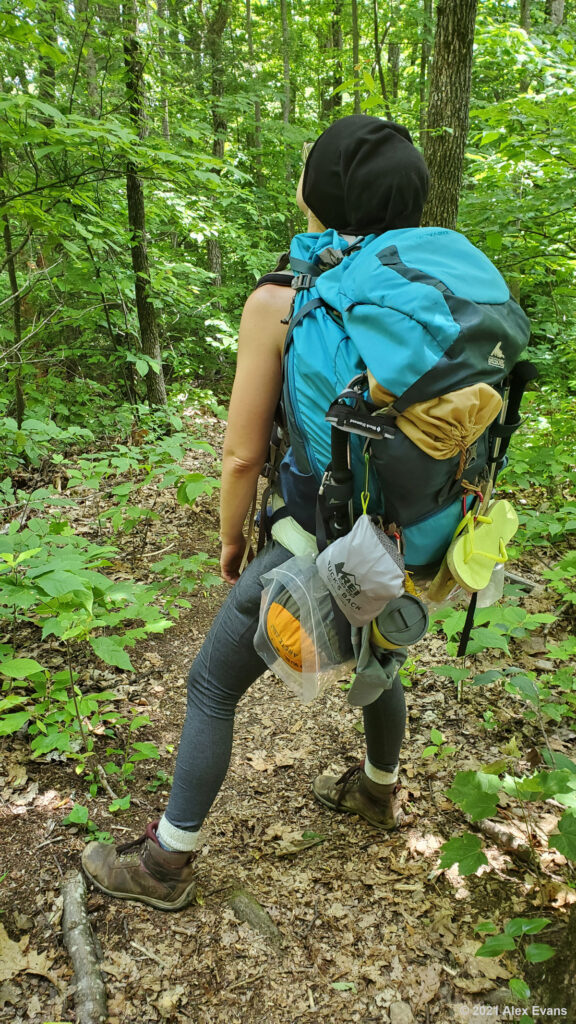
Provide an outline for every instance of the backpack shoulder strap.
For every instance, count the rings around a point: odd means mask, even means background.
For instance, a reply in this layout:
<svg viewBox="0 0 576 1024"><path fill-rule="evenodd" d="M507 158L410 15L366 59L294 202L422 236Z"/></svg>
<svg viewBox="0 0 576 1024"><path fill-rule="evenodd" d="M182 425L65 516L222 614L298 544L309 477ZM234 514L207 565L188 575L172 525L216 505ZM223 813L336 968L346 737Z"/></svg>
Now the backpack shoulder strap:
<svg viewBox="0 0 576 1024"><path fill-rule="evenodd" d="M273 284L290 287L295 276L292 270L285 270L283 271L273 271L262 276L257 282L255 288L257 289L266 284Z"/></svg>

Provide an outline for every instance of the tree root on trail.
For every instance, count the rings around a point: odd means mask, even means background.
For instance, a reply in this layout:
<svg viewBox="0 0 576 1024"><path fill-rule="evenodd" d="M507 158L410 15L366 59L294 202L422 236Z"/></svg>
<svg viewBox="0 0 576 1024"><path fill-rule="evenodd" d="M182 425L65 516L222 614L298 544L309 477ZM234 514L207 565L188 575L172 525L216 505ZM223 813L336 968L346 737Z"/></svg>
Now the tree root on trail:
<svg viewBox="0 0 576 1024"><path fill-rule="evenodd" d="M62 929L64 941L70 956L74 972L75 988L75 1005L78 1024L104 1024L107 1020L107 1008L106 991L99 967L94 937L88 920L86 904L86 890L83 877L77 870L67 875L62 885L63 906Z"/></svg>
<svg viewBox="0 0 576 1024"><path fill-rule="evenodd" d="M254 896L242 887L234 887L227 897L227 902L239 920L247 923L262 935L270 940L271 944L278 948L282 945L283 939L282 934L272 920L267 912L258 902Z"/></svg>

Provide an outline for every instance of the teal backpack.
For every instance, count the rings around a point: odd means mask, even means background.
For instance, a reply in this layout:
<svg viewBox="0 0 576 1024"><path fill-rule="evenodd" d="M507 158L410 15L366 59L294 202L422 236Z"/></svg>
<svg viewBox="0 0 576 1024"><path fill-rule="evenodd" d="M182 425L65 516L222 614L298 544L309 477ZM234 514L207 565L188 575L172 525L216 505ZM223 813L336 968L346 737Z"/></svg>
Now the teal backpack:
<svg viewBox="0 0 576 1024"><path fill-rule="evenodd" d="M350 240L332 231L294 236L287 270L279 269L259 281L290 284L295 291L283 357L282 431L285 451L277 473L285 508L275 515L289 515L317 538L320 547L348 531L364 507L402 537L406 568L429 571L440 564L462 515L503 465L509 438L519 424L519 406L524 385L534 374L531 364L518 361L529 340L529 322L494 265L461 234L441 228L407 228ZM396 421L416 405L480 383L489 384L503 399L502 412L465 451L446 458L433 457L412 441ZM374 384L390 397L383 405L372 400Z"/></svg>

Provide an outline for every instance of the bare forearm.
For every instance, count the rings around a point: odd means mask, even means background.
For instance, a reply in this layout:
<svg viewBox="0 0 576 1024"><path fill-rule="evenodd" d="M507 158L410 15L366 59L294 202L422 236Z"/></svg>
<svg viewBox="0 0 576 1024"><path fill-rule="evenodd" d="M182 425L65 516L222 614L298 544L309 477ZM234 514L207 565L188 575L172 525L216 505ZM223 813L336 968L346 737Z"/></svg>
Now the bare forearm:
<svg viewBox="0 0 576 1024"><path fill-rule="evenodd" d="M241 539L243 525L251 505L263 461L258 463L246 462L231 454L224 452L223 458L220 503L220 530L222 543L232 544L237 542Z"/></svg>

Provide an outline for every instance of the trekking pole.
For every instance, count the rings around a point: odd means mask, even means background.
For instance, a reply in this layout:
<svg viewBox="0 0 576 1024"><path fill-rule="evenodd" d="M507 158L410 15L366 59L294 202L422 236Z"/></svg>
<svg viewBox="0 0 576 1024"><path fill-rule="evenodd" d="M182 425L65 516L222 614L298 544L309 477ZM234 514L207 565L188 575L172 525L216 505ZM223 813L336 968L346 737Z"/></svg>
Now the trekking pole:
<svg viewBox="0 0 576 1024"><path fill-rule="evenodd" d="M494 447L491 458L491 466L488 484L485 496L477 514L482 514L488 505L498 471L502 466L503 459L508 447L511 436L521 424L520 407L523 395L528 383L538 377L538 371L532 363L526 360L517 364L510 373L508 385L504 391L503 403L494 432Z"/></svg>

